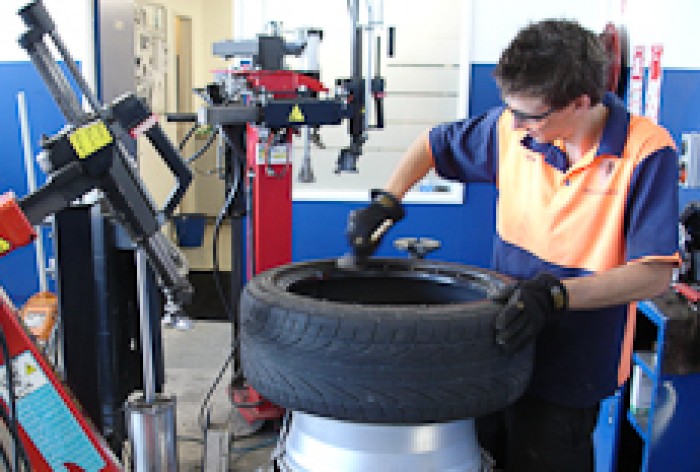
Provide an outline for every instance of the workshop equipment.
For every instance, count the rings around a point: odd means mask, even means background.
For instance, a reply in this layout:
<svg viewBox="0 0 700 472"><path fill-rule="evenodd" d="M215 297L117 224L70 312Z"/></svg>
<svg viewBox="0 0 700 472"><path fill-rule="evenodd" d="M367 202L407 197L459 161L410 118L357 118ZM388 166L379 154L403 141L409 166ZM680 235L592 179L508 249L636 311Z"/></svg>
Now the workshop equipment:
<svg viewBox="0 0 700 472"><path fill-rule="evenodd" d="M481 452L474 431L474 418L504 409L523 394L530 379L534 349L532 345L515 353L506 353L493 342L492 319L502 306L488 297L511 282L509 278L495 272L452 263L413 258L371 258L361 267L351 270L338 268L334 259L298 262L277 267L257 276L247 283L242 296L240 344L243 368L249 382L264 396L289 409L273 459L279 470L294 472L401 470L407 472L439 471L472 472L487 470L491 463Z"/></svg>
<svg viewBox="0 0 700 472"><path fill-rule="evenodd" d="M12 453L7 453L9 448L3 443L3 451L13 465L5 464L5 470L36 472L57 470L92 471L115 471L122 470L121 464L84 416L41 353L20 322L17 310L0 288L0 336L8 349L2 353L2 365L0 370L2 409L9 414L2 415L8 420L0 424L0 430L7 429L12 440ZM2 198L0 202L0 233L5 240L18 241L17 237L30 237L31 227L27 220L21 221L21 213L13 200ZM12 226L13 237L7 238L9 232L5 217L12 217L16 224ZM11 358L11 375L7 364Z"/></svg>
<svg viewBox="0 0 700 472"><path fill-rule="evenodd" d="M144 103L131 94L121 96L104 108L92 93L57 32L51 17L41 1L33 1L18 12L28 29L20 38L19 43L25 49L67 121L66 127L53 137L42 139L40 164L49 177L43 186L18 201L10 193L0 197L0 256L31 242L37 236L32 227L42 222L44 218L68 207L76 199L93 190L99 190L102 200L138 248L139 294L144 365L144 396L135 405L147 404L151 409L144 409L144 423L153 410L160 411L148 427L139 429L144 435L131 438L134 462L143 466L140 470L177 470L174 427L174 402L169 399L156 398L152 376L151 342L143 282L146 277L146 260L154 270L164 292L177 304L188 303L192 295L184 257L159 229L179 203L192 178L191 173ZM12 413L8 417L17 444L22 446L32 470L56 470L65 466L72 470L119 470L121 466L99 436L93 430L18 321L16 312L7 299L0 301L0 325L10 348L2 355L5 365L12 360L18 374L8 373L2 392L5 404ZM133 158L127 150L127 142L141 134L145 135L176 178L176 185L162 209L157 209L136 171ZM48 47L47 38L59 54L80 90L80 95L73 92L66 77ZM83 111L80 97L85 98L92 111ZM158 452L150 448L152 444L158 444ZM16 374L18 383L10 381Z"/></svg>
<svg viewBox="0 0 700 472"><path fill-rule="evenodd" d="M303 28L297 36L298 41L287 41L276 24L269 33L252 40L226 40L213 44L213 54L229 60L238 58L238 67L215 71L217 81L195 91L207 104L196 114L168 114L169 121L178 122L196 121L200 125L210 125L224 138L223 162L227 197L215 227L215 236L225 215L231 218L232 259L230 303L226 303L233 328L234 350L238 328L238 305L244 280L265 270L290 262L292 254L292 169L291 146L294 135L303 131L307 150L301 170L301 180L313 179L308 158L308 143L315 140L319 126L336 125L347 119L352 143L339 154L336 171L354 171L369 129L383 127L384 79L379 75L380 43L376 33L381 26L380 8L374 8L374 2L368 2L367 24L360 25L360 1L349 2L353 40L352 77L336 80L335 95L329 95L329 88L319 81L318 48L323 32L312 28ZM250 424L281 416L283 410L262 398L255 392L234 379L231 391L233 405L242 405L239 411ZM289 55L304 56L302 63L310 70L298 71L284 70L284 58ZM368 55L363 77L362 38L368 37ZM374 110L374 124L369 118L368 107ZM236 352L233 358L234 367L240 365ZM376 40L377 56L371 54Z"/></svg>

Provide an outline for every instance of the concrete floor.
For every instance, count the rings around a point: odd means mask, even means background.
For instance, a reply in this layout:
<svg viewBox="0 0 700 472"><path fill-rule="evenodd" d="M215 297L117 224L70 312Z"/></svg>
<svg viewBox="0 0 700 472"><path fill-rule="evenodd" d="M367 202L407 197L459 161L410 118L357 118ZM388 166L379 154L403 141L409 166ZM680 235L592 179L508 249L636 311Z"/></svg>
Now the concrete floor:
<svg viewBox="0 0 700 472"><path fill-rule="evenodd" d="M166 376L164 394L176 396L177 406L177 428L180 471L185 472L202 470L203 437L198 421L201 404L230 352L231 340L231 330L228 322L206 321L194 321L192 329L183 331L171 328L163 329L164 351ZM256 472L265 470L270 464L270 459L276 434L272 425L266 424L262 430L243 438L234 438L231 449L230 471ZM226 428L235 420L233 411L226 394L227 387L231 379L231 371L229 367L211 400L211 422L215 427ZM264 443L269 445L249 452L241 452Z"/></svg>

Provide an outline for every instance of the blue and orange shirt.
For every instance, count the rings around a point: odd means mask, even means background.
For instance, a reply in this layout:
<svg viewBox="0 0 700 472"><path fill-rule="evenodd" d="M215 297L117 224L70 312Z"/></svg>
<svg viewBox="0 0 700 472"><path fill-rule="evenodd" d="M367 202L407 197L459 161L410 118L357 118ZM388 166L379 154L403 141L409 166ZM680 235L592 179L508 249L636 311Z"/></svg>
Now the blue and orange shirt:
<svg viewBox="0 0 700 472"><path fill-rule="evenodd" d="M678 161L674 143L668 132L645 118L630 115L617 97L608 93L603 100L609 113L599 145L573 165L569 165L562 143L540 144L522 130L514 129L512 114L502 106L476 118L440 125L429 131L428 139L436 170L442 177L463 182L491 182L498 188L497 215L492 267L496 270L519 279L532 277L542 270L562 278L583 276L630 263L653 260L677 261L678 237ZM536 341L535 364L529 390L532 394L551 401L572 406L589 406L611 394L628 375L634 324L634 312L624 305L595 310L567 312L559 322L546 325Z"/></svg>

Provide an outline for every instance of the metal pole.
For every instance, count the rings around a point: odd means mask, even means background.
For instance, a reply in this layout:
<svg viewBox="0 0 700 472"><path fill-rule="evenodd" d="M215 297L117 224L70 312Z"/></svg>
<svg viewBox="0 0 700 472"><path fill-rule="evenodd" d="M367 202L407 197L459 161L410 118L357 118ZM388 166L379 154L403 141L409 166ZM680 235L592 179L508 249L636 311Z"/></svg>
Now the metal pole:
<svg viewBox="0 0 700 472"><path fill-rule="evenodd" d="M359 12L359 0L351 0L350 10L351 22L351 56L352 60L351 67L351 77L354 79L360 79L362 75L362 65L361 60L362 56L361 51L361 42L358 36Z"/></svg>
<svg viewBox="0 0 700 472"><path fill-rule="evenodd" d="M370 117L373 113L373 102L371 99L371 85L373 73L373 51L374 43L373 24L375 11L374 11L372 2L367 2L367 9L366 43L365 77L364 86L364 102L365 108L363 130L365 132L369 129L370 121Z"/></svg>
<svg viewBox="0 0 700 472"><path fill-rule="evenodd" d="M28 193L34 193L37 187L31 148L31 140L29 132L28 115L24 92L20 91L17 95L17 102L24 159L27 178ZM41 292L48 292L48 287L45 254L43 242L42 226L38 225L34 227L38 236L35 242L35 248L37 269L39 278L39 287Z"/></svg>
<svg viewBox="0 0 700 472"><path fill-rule="evenodd" d="M125 406L125 415L132 454L133 470L140 472L178 472L176 421L176 399L156 394L153 355L153 344L148 297L147 259L144 252L139 248L136 252L137 287L143 362L143 395L127 402Z"/></svg>
<svg viewBox="0 0 700 472"><path fill-rule="evenodd" d="M154 402L155 398L155 388L152 338L150 316L150 308L148 300L147 261L145 254L140 248L136 252L137 286L142 352L143 376L143 388L144 400L146 404L150 404Z"/></svg>
<svg viewBox="0 0 700 472"><path fill-rule="evenodd" d="M66 77L60 69L50 53L46 45L42 42L36 42L31 50L26 50L31 60L43 80L67 121L74 124L81 122L86 113L82 110L81 106Z"/></svg>
<svg viewBox="0 0 700 472"><path fill-rule="evenodd" d="M58 51L63 58L67 66L87 101L90 105L93 111L97 113L102 119L106 118L101 106L97 98L92 92L77 66L70 53L60 37L56 30L49 33Z"/></svg>

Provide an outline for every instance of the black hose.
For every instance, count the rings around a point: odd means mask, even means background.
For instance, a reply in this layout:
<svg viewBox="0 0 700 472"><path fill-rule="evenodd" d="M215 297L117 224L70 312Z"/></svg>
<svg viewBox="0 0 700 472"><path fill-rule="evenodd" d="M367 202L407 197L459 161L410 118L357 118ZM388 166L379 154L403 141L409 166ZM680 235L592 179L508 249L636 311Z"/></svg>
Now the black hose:
<svg viewBox="0 0 700 472"><path fill-rule="evenodd" d="M187 142L194 134L200 125L196 122L187 132L183 138L178 145L178 149L181 151L183 150Z"/></svg>
<svg viewBox="0 0 700 472"><path fill-rule="evenodd" d="M238 165L234 165L234 174L232 183L224 203L217 216L213 236L212 258L213 260L213 275L216 288L222 304L229 319L233 320L233 311L226 298L221 279L221 275L219 267L218 242L220 230L225 217L234 200L242 181L241 176L241 171ZM234 358L238 347L238 340L233 332L234 338L232 348L204 399L201 405L198 419L200 427L204 428L204 415L213 394L220 382L229 365ZM228 144L233 147L233 143L222 133ZM234 378L241 372L234 372ZM237 264L241 261L235 261Z"/></svg>
<svg viewBox="0 0 700 472"><path fill-rule="evenodd" d="M0 462L1 462L3 466L3 470L10 471L11 467L9 459L6 452L3 447L0 447Z"/></svg>
<svg viewBox="0 0 700 472"><path fill-rule="evenodd" d="M185 160L189 164L200 158L209 148L215 140L219 131L217 127L217 129L213 131L205 144L194 154L189 158Z"/></svg>

